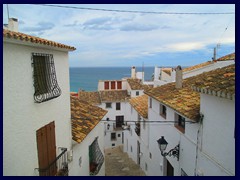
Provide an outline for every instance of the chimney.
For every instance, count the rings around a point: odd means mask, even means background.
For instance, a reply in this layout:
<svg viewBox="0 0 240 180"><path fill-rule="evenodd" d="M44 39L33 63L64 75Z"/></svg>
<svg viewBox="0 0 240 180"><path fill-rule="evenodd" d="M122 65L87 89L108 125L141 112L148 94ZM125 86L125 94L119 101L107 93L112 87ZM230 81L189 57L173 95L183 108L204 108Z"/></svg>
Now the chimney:
<svg viewBox="0 0 240 180"><path fill-rule="evenodd" d="M175 87L178 89L182 88L182 69L180 65L178 65L176 69L176 78Z"/></svg>
<svg viewBox="0 0 240 180"><path fill-rule="evenodd" d="M134 65L131 69L131 78L136 79L136 69Z"/></svg>
<svg viewBox="0 0 240 180"><path fill-rule="evenodd" d="M13 31L18 32L18 19L14 18L9 18L8 23L8 30L9 30Z"/></svg>

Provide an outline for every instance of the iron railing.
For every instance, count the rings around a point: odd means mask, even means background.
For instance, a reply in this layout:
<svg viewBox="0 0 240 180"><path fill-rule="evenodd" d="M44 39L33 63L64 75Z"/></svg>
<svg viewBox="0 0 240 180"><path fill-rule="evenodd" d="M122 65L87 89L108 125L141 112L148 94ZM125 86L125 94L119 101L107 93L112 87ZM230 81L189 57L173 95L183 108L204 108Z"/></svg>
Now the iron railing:
<svg viewBox="0 0 240 180"><path fill-rule="evenodd" d="M118 131L118 130L122 130L122 127L123 123L121 126L117 126L116 123L113 123L113 130Z"/></svg>
<svg viewBox="0 0 240 180"><path fill-rule="evenodd" d="M68 169L67 152L67 148L59 148L63 151L56 157L56 159L45 168L35 168L39 171L39 175L42 176L68 176Z"/></svg>
<svg viewBox="0 0 240 180"><path fill-rule="evenodd" d="M135 123L136 127L135 125L135 131L138 136L140 136L140 123L138 122Z"/></svg>

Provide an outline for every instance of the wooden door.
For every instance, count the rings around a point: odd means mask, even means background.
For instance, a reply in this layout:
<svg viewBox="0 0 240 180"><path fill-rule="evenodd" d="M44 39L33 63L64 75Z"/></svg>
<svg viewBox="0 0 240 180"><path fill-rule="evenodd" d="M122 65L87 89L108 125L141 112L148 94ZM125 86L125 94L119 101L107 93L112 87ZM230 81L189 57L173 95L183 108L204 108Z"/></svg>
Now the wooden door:
<svg viewBox="0 0 240 180"><path fill-rule="evenodd" d="M170 164L168 160L167 161L167 176L174 176L174 169L172 165Z"/></svg>
<svg viewBox="0 0 240 180"><path fill-rule="evenodd" d="M116 127L122 127L122 126L124 122L124 116L116 116Z"/></svg>
<svg viewBox="0 0 240 180"><path fill-rule="evenodd" d="M37 145L38 155L39 169L44 169L48 168L51 163L56 159L56 149L55 130L55 126L54 121L37 130L36 134L37 138ZM57 170L57 169L56 165L52 165L48 170L41 172L40 170L40 176L45 176L47 175L52 176L56 174Z"/></svg>
<svg viewBox="0 0 240 180"><path fill-rule="evenodd" d="M116 88L115 85L115 81L111 81L111 89L115 89Z"/></svg>

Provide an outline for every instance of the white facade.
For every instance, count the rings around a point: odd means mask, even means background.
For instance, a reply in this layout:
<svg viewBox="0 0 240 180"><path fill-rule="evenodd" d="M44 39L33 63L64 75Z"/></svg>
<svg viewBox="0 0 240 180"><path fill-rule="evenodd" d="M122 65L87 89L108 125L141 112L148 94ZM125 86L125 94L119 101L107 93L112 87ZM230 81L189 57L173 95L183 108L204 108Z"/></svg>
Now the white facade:
<svg viewBox="0 0 240 180"><path fill-rule="evenodd" d="M146 175L149 175L150 165L152 163L151 161L149 149L149 123L146 122L145 125L142 123L140 123L140 136L137 135L135 131L135 122L137 122L139 117L141 122L142 121L147 121L149 120L145 119L139 115L137 111L129 104L127 106L128 111L126 115L129 120L132 121L136 121L134 122L130 122L126 123L131 126L129 130L124 130L124 152L127 152L129 156L135 163L139 165Z"/></svg>
<svg viewBox="0 0 240 180"><path fill-rule="evenodd" d="M99 106L99 107L108 111L106 115L104 116L103 120L105 120L109 119L109 123L105 121L104 126L104 137L105 135L104 146L105 148L109 148L117 146L123 144L124 141L123 136L124 136L122 132L124 131L122 129L114 128L116 123L116 116L123 116L125 122L126 118L125 116L127 109L126 109L128 102L111 102L111 108L106 108L106 102L102 102ZM111 141L111 133L116 133L116 139L112 139ZM116 103L120 103L120 110L116 110ZM109 125L109 130L107 127L108 123Z"/></svg>
<svg viewBox="0 0 240 180"><path fill-rule="evenodd" d="M70 92L69 83L69 75L68 52L54 50L38 47L35 45L34 47L28 46L21 42L23 44L14 44L14 40L9 41L4 39L3 46L3 104L3 152L4 156L3 161L3 175L38 175L38 171L34 169L38 167L38 157L36 137L36 131L40 128L53 121L55 122L56 148L58 156L58 147L64 147L70 150L71 148L71 134L70 111L70 100L69 96ZM42 103L34 103L33 69L31 63L31 53L38 53L53 54L57 80L62 93L59 97Z"/></svg>
<svg viewBox="0 0 240 180"><path fill-rule="evenodd" d="M120 81L122 82L122 88L120 89L119 90L126 90L127 86L126 88L127 84L127 80L126 79L122 79L122 80L99 80L98 85L98 91L102 91L105 90L104 85L105 82L109 82L109 90L112 90L111 87L111 82L115 82L115 89L114 90L118 90L117 88L117 82L121 82Z"/></svg>
<svg viewBox="0 0 240 180"><path fill-rule="evenodd" d="M73 142L73 161L71 165L69 167L70 171L69 175L72 176L89 176L90 169L89 168L89 147L95 139L97 136L98 138L98 144L100 148L102 153L104 154L104 126L103 122L99 122L97 126L96 125L81 143L79 143L79 144L74 141ZM104 162L102 165L100 170L96 176L105 176L105 159Z"/></svg>
<svg viewBox="0 0 240 180"><path fill-rule="evenodd" d="M228 66L232 64L235 64L235 60L228 60L226 61L221 61L211 62L213 63L199 68L198 68L188 71L183 72L183 79L194 76L201 74L201 73L210 71L215 69L224 67ZM173 68L173 71L171 72L171 76L166 73L160 69L163 69L156 66L154 70L154 87L160 86L171 82L175 82L176 72ZM162 78L159 78L160 77Z"/></svg>
<svg viewBox="0 0 240 180"><path fill-rule="evenodd" d="M201 111L204 115L203 126L203 130L201 136L202 137L201 142L199 153L199 158L197 164L197 169L204 175L217 175L222 176L235 175L235 100L231 100L205 94L201 94L201 102L200 107ZM211 111L208 110L211 109Z"/></svg>

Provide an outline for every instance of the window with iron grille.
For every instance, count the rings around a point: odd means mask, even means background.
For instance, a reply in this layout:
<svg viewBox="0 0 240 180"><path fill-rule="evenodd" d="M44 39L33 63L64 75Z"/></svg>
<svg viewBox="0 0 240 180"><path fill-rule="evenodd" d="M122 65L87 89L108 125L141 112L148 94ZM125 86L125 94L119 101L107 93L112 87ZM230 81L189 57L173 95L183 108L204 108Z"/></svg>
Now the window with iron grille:
<svg viewBox="0 0 240 180"><path fill-rule="evenodd" d="M99 173L97 172L99 172L104 161L104 157L98 144L98 136L89 147L89 161L90 165L89 163L90 169L90 175L95 175Z"/></svg>
<svg viewBox="0 0 240 180"><path fill-rule="evenodd" d="M176 113L175 114L175 127L180 131L183 133L185 133L185 118L180 115Z"/></svg>
<svg viewBox="0 0 240 180"><path fill-rule="evenodd" d="M106 103L106 108L112 108L112 103Z"/></svg>
<svg viewBox="0 0 240 180"><path fill-rule="evenodd" d="M53 54L50 54L32 53L32 58L33 76L35 92L34 93L34 99L36 103L40 103L46 101L56 98L61 95L61 90L57 82L56 74L54 64Z"/></svg>
<svg viewBox="0 0 240 180"><path fill-rule="evenodd" d="M121 110L121 104L122 103L118 102L116 104L116 110Z"/></svg>
<svg viewBox="0 0 240 180"><path fill-rule="evenodd" d="M111 141L115 141L116 139L116 133L111 133Z"/></svg>

